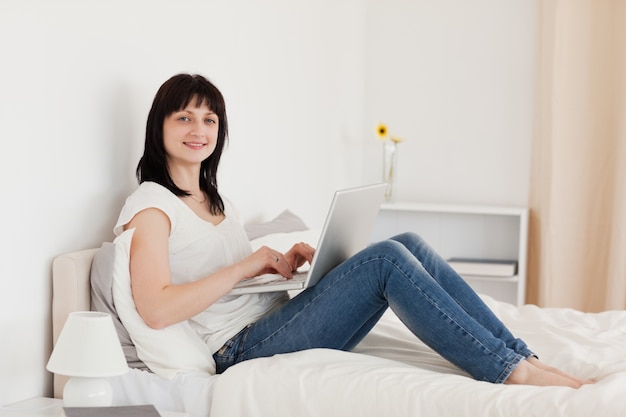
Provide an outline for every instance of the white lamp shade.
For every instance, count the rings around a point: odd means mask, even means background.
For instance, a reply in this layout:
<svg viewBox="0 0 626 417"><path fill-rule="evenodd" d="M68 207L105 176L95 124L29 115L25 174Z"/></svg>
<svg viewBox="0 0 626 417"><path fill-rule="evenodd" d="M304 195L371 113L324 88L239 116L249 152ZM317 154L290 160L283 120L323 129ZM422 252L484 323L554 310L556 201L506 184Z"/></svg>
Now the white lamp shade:
<svg viewBox="0 0 626 417"><path fill-rule="evenodd" d="M129 369L110 315L105 313L84 311L70 313L56 343L46 368L52 372L63 375L82 377L105 377L125 374Z"/></svg>

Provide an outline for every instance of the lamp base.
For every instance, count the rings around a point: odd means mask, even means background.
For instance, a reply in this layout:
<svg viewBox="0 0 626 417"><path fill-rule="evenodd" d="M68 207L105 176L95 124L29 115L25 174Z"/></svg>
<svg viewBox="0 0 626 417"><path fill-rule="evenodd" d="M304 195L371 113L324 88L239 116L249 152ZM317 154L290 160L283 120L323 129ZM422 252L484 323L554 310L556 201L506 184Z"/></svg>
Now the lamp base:
<svg viewBox="0 0 626 417"><path fill-rule="evenodd" d="M108 381L103 378L81 377L71 377L65 385L63 393L63 398L64 406L69 407L104 407L112 405L112 388Z"/></svg>

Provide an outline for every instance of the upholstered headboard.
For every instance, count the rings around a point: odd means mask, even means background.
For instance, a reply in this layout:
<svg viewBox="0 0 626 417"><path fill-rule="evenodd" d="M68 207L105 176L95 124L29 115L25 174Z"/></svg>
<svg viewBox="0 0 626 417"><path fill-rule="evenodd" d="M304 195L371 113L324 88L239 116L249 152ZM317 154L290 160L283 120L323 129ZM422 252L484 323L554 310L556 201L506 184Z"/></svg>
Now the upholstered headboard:
<svg viewBox="0 0 626 417"><path fill-rule="evenodd" d="M90 311L90 299L91 295L90 276L92 261L98 249L88 249L57 256L53 261L52 291L53 295L52 302L52 318L53 342L55 344L69 314L75 311ZM54 398L62 398L63 389L68 377L54 374Z"/></svg>

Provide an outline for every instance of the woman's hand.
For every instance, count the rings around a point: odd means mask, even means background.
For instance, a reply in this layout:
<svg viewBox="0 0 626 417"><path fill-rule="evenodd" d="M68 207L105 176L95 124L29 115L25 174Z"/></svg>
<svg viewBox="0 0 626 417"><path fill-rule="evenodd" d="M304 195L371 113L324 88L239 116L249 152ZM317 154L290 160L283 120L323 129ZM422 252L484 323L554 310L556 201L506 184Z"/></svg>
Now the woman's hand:
<svg viewBox="0 0 626 417"><path fill-rule="evenodd" d="M308 244L303 242L301 242L294 245L285 255L285 259L291 267L291 271L295 271L306 262L311 263L315 252L315 249Z"/></svg>
<svg viewBox="0 0 626 417"><path fill-rule="evenodd" d="M311 262L315 251L312 247L305 243L301 242L296 244L285 254L266 246L261 247L246 259L243 263L248 265L244 268L248 271L245 278L251 278L255 276L270 273L277 273L289 279L293 278L293 272L295 271L306 262Z"/></svg>

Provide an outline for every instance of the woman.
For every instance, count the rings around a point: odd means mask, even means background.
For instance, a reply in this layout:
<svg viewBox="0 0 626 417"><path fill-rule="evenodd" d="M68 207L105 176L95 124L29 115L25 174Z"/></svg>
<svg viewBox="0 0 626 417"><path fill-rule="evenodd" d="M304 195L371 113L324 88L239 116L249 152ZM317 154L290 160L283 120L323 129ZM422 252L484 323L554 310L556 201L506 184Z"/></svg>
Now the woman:
<svg viewBox="0 0 626 417"><path fill-rule="evenodd" d="M139 314L150 327L158 329L187 319L213 353L218 373L243 360L312 348L353 349L372 328L389 306L414 334L441 355L476 379L498 383L569 386L577 389L585 382L540 362L522 340L515 338L461 278L418 236L408 233L371 245L333 270L319 283L291 300L282 292L233 296L228 294L239 281L264 273L278 273L290 279L298 267L312 260L314 249L306 243L297 243L284 254L267 247L253 251L233 207L217 193L216 173L227 136L227 120L224 100L218 89L202 76L179 74L166 81L157 92L147 120L145 150L136 170L140 187L128 198L114 230L117 234L134 227L130 255L130 266L132 293Z"/></svg>

